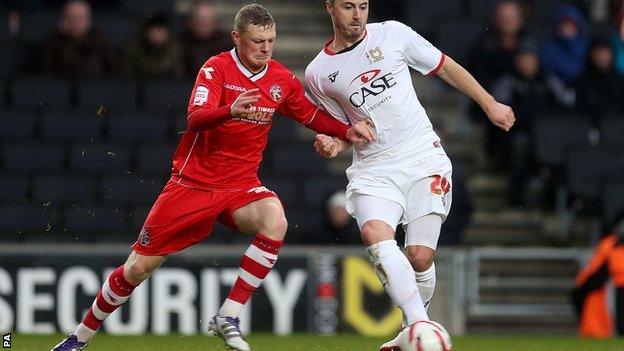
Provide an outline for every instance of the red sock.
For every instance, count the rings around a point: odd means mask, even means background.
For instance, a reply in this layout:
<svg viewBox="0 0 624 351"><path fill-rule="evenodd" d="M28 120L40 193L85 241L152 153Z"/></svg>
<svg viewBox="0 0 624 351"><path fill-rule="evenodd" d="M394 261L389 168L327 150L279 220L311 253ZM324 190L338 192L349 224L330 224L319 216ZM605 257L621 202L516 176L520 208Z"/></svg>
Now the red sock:
<svg viewBox="0 0 624 351"><path fill-rule="evenodd" d="M136 286L132 285L124 278L123 274L124 266L122 265L112 272L104 284L82 322L84 325L93 330L97 330L101 325L104 319L106 319L110 314L127 301Z"/></svg>
<svg viewBox="0 0 624 351"><path fill-rule="evenodd" d="M274 266L277 259L278 253L282 245L283 241L279 241L268 238L259 232L255 239L249 247L242 258L239 271L239 275L227 298L228 299L243 305L247 302L266 276Z"/></svg>

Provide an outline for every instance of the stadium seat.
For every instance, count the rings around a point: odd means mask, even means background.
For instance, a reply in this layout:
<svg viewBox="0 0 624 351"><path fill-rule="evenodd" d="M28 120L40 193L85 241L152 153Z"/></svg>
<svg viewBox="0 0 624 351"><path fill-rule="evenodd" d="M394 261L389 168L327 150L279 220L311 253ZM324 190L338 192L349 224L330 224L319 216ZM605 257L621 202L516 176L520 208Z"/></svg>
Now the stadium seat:
<svg viewBox="0 0 624 351"><path fill-rule="evenodd" d="M272 150L272 160L273 166L272 168L277 175L297 175L322 174L326 173L326 160L316 153L311 145L304 143L300 145L295 144L290 146L279 147Z"/></svg>
<svg viewBox="0 0 624 351"><path fill-rule="evenodd" d="M172 156L176 146L172 144L154 143L145 143L138 146L137 169L138 173L145 173L161 175L167 175L170 173L172 166Z"/></svg>
<svg viewBox="0 0 624 351"><path fill-rule="evenodd" d="M276 193L285 206L301 203L300 189L297 186L297 182L291 177L267 177L265 178L261 178L261 181L264 186Z"/></svg>
<svg viewBox="0 0 624 351"><path fill-rule="evenodd" d="M601 119L600 123L601 139L603 145L610 145L619 147L624 148L624 138L623 134L624 130L624 119L621 112L618 113L610 114Z"/></svg>
<svg viewBox="0 0 624 351"><path fill-rule="evenodd" d="M294 208L290 207L285 209L287 220L288 218L288 231L287 236L289 241L294 243L297 242L302 242L306 241L304 236L321 230L322 222L321 212L315 209Z"/></svg>
<svg viewBox="0 0 624 351"><path fill-rule="evenodd" d="M137 105L137 86L135 82L119 79L99 79L97 80L81 81L78 85L78 102L80 106L86 107L96 111L101 106L114 111L124 108L131 108Z"/></svg>
<svg viewBox="0 0 624 351"><path fill-rule="evenodd" d="M604 220L608 223L610 223L615 220L617 216L624 213L624 175L618 180L605 183L602 190L603 210L604 215L603 216Z"/></svg>
<svg viewBox="0 0 624 351"><path fill-rule="evenodd" d="M2 44L2 40L0 37L0 78L4 79L8 77L13 77L20 70L21 64L21 51L17 47L6 44Z"/></svg>
<svg viewBox="0 0 624 351"><path fill-rule="evenodd" d="M133 208L132 209L129 215L130 219L130 231L134 233L139 233L144 223L151 208L151 206L140 205Z"/></svg>
<svg viewBox="0 0 624 351"><path fill-rule="evenodd" d="M111 234L115 236L123 234L126 230L126 214L124 209L103 207L99 206L87 205L89 206L76 206L68 207L64 210L65 224L68 232L73 233L91 233L97 241L110 241L104 239Z"/></svg>
<svg viewBox="0 0 624 351"><path fill-rule="evenodd" d="M29 194L28 195L29 185L29 181L27 177L14 175L4 174L0 174L0 179L3 181L0 181L0 204L12 204L27 198Z"/></svg>
<svg viewBox="0 0 624 351"><path fill-rule="evenodd" d="M531 19L536 22L541 23L550 23L557 8L558 7L565 4L570 4L570 0L549 0L547 1L532 1L533 11L533 15Z"/></svg>
<svg viewBox="0 0 624 351"><path fill-rule="evenodd" d="M145 15L154 11L162 11L166 13L173 13L174 11L173 4L174 2L170 0L122 0L122 9L140 15Z"/></svg>
<svg viewBox="0 0 624 351"><path fill-rule="evenodd" d="M147 109L156 108L160 109L165 108L181 111L185 111L187 107L190 93L193 87L193 82L186 80L153 80L145 83L144 90L144 103Z"/></svg>
<svg viewBox="0 0 624 351"><path fill-rule="evenodd" d="M188 125L187 124L186 113L174 113L173 117L173 141L178 142L182 135L187 129Z"/></svg>
<svg viewBox="0 0 624 351"><path fill-rule="evenodd" d="M113 44L118 46L123 44L132 39L137 34L140 24L140 20L135 16L130 15L117 12L113 13L103 12L105 13L100 13L96 12L94 15L94 19L95 27L100 30L103 35Z"/></svg>
<svg viewBox="0 0 624 351"><path fill-rule="evenodd" d="M568 185L572 194L584 199L595 200L600 195L601 187L605 182L611 179L620 179L624 178L624 153L617 149L592 147L588 148L571 149L567 161L566 168L567 172L566 176Z"/></svg>
<svg viewBox="0 0 624 351"><path fill-rule="evenodd" d="M330 195L334 192L340 190L344 191L348 182L345 175L332 176L328 175L325 176L305 178L304 187L305 201L307 205L314 209L324 207L323 202L327 200Z"/></svg>
<svg viewBox="0 0 624 351"><path fill-rule="evenodd" d="M40 175L35 178L34 185L34 199L41 203L46 203L50 202L54 205L63 204L81 204L93 202L95 197L95 182L93 178L69 174L59 174L55 175Z"/></svg>
<svg viewBox="0 0 624 351"><path fill-rule="evenodd" d="M0 206L0 231L3 236L8 235L16 235L31 232L36 232L45 235L49 234L50 236L59 229L59 214L57 208L53 206L49 206L45 207L40 205L18 204L13 204L8 206Z"/></svg>
<svg viewBox="0 0 624 351"><path fill-rule="evenodd" d="M287 117L275 114L273 119L269 136L269 142L271 145L284 144L288 144L294 141L298 140L297 134L297 130L299 127L298 123Z"/></svg>
<svg viewBox="0 0 624 351"><path fill-rule="evenodd" d="M147 205L154 202L162 189L164 184L163 179L141 177L133 175L125 176L113 176L103 178L101 184L101 194L105 203L114 205L123 203Z"/></svg>
<svg viewBox="0 0 624 351"><path fill-rule="evenodd" d="M14 81L11 93L13 105L19 107L35 107L44 106L47 108L65 108L70 106L71 102L71 86L69 81L64 80L48 76L26 76L18 78Z"/></svg>
<svg viewBox="0 0 624 351"><path fill-rule="evenodd" d="M127 145L123 144L97 143L77 143L71 146L70 157L70 169L75 172L85 172L94 173L98 172L107 173L121 173L127 171L129 168L130 154Z"/></svg>
<svg viewBox="0 0 624 351"><path fill-rule="evenodd" d="M108 119L109 133L109 137L113 140L131 141L148 140L162 142L168 140L169 128L169 122L165 111L144 111L130 110L127 111L112 113Z"/></svg>
<svg viewBox="0 0 624 351"><path fill-rule="evenodd" d="M34 111L26 109L24 110L18 110L0 109L0 140L10 141L11 140L30 139L34 137L37 119Z"/></svg>
<svg viewBox="0 0 624 351"><path fill-rule="evenodd" d="M56 11L37 11L35 12L27 12L22 14L20 27L21 29L21 39L26 42L33 43L42 43L58 29L58 17L59 13Z"/></svg>
<svg viewBox="0 0 624 351"><path fill-rule="evenodd" d="M447 54L462 65L467 63L468 56L473 48L475 42L485 27L479 22L464 20L454 20L456 21L441 22L439 28L436 40L432 40L440 50Z"/></svg>
<svg viewBox="0 0 624 351"><path fill-rule="evenodd" d="M30 141L4 145L4 166L6 170L11 171L25 172L40 171L40 172L49 171L59 171L63 168L64 158L63 148L60 144L44 143L39 143Z"/></svg>
<svg viewBox="0 0 624 351"><path fill-rule="evenodd" d="M590 120L587 118L572 116L550 116L542 115L536 118L533 134L535 145L535 152L538 163L549 166L559 166L563 164L567 150L573 146L589 146Z"/></svg>
<svg viewBox="0 0 624 351"><path fill-rule="evenodd" d="M82 111L76 110L53 110L49 112L44 111L42 115L41 129L41 133L44 139L53 140L98 140L101 138L102 124L102 119L98 117L95 111L89 110Z"/></svg>

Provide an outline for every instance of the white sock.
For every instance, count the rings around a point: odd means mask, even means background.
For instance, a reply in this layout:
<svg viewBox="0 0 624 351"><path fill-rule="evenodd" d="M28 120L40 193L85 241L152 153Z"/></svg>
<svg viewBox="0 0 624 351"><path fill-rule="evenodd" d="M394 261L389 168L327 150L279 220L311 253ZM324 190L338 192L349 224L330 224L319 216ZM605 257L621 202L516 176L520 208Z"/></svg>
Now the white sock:
<svg viewBox="0 0 624 351"><path fill-rule="evenodd" d="M219 316L224 317L237 317L239 316L244 305L241 304L235 301L228 299L226 299L223 303L218 313Z"/></svg>
<svg viewBox="0 0 624 351"><path fill-rule="evenodd" d="M95 336L96 332L96 331L89 328L81 322L76 328L72 334L76 335L78 341L81 342L88 342Z"/></svg>
<svg viewBox="0 0 624 351"><path fill-rule="evenodd" d="M395 240L387 240L367 247L370 259L377 274L387 292L392 300L403 312L408 325L419 320L429 320L417 287L416 280L413 269L409 261L398 246Z"/></svg>
<svg viewBox="0 0 624 351"><path fill-rule="evenodd" d="M427 309L428 310L431 300L434 294L436 283L436 275L435 264L434 262L430 268L422 272L415 272L416 281L421 298Z"/></svg>

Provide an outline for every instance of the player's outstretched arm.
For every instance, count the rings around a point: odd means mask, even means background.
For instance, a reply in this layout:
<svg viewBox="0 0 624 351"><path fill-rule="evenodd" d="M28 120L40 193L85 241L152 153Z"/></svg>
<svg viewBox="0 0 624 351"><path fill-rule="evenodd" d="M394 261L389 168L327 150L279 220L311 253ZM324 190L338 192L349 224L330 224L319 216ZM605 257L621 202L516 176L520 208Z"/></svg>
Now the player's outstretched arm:
<svg viewBox="0 0 624 351"><path fill-rule="evenodd" d="M509 131L515 122L515 116L513 111L510 107L495 100L476 80L469 72L451 58L447 56L443 65L436 74L449 84L467 95L475 101L482 109L486 114L492 123L505 131Z"/></svg>
<svg viewBox="0 0 624 351"><path fill-rule="evenodd" d="M315 139L314 146L317 153L326 158L334 158L339 154L343 152L348 150L351 146L351 144L345 141L338 138L334 138L323 134L317 134Z"/></svg>

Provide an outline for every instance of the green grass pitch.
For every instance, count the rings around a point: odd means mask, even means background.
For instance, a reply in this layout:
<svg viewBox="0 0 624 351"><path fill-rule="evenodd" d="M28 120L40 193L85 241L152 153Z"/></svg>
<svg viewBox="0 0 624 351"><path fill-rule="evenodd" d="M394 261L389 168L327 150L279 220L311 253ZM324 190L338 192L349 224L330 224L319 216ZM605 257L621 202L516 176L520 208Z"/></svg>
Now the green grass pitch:
<svg viewBox="0 0 624 351"><path fill-rule="evenodd" d="M497 336L469 336L453 338L453 351L624 351L624 339L598 340L588 340L571 337ZM285 337L278 337L266 334L255 334L248 337L253 351L377 351L379 346L385 339L363 337L352 335L344 335L327 337L303 334ZM165 336L120 336L98 335L86 350L93 351L204 351L212 350L219 351L227 350L219 339L215 337L197 336L190 337L173 335ZM60 340L61 336L44 336L18 335L12 334L12 350L27 351L47 351Z"/></svg>

